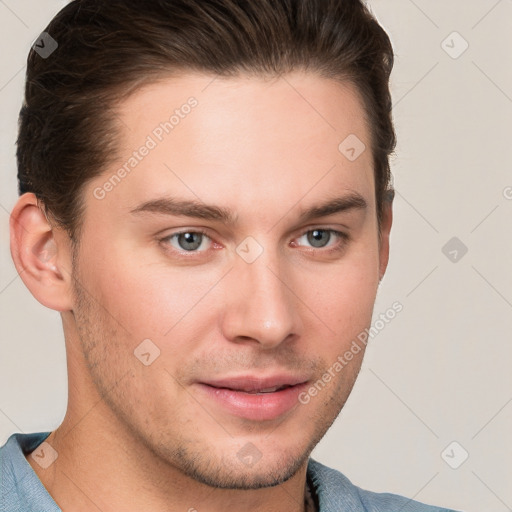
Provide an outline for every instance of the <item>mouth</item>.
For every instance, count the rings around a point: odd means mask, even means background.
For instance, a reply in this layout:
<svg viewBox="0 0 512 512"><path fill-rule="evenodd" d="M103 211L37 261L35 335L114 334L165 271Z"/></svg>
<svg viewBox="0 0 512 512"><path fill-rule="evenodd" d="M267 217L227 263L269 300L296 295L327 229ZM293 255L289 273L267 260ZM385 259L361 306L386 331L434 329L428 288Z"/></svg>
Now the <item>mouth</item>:
<svg viewBox="0 0 512 512"><path fill-rule="evenodd" d="M272 393L286 389L290 387L292 387L292 385L283 385L285 386L281 386L277 387L277 386L270 388L258 390L253 390L249 391L243 390L234 390L250 394L259 394ZM229 388L224 388L227 389L231 389Z"/></svg>
<svg viewBox="0 0 512 512"><path fill-rule="evenodd" d="M197 385L200 390L211 401L213 406L232 415L256 421L272 420L278 418L298 404L298 395L307 387L308 379L302 376L282 375L275 375L264 378L253 376L242 376L212 381L198 382Z"/></svg>
<svg viewBox="0 0 512 512"><path fill-rule="evenodd" d="M220 389L224 389L243 393L250 394L261 394L274 393L294 386L292 385L275 386L263 389L252 389L234 388L222 386L215 386L206 384L213 388Z"/></svg>

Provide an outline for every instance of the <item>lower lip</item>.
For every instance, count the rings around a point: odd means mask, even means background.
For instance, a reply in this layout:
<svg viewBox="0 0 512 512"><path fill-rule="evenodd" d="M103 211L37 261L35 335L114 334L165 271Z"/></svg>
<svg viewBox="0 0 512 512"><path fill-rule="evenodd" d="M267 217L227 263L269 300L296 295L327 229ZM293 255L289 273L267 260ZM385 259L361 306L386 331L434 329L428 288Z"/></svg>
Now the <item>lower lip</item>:
<svg viewBox="0 0 512 512"><path fill-rule="evenodd" d="M236 416L257 421L272 420L277 418L289 411L299 403L298 398L299 394L307 387L307 383L298 384L279 391L260 394L252 394L225 388L218 388L202 383L198 383L199 388L218 404L230 413Z"/></svg>

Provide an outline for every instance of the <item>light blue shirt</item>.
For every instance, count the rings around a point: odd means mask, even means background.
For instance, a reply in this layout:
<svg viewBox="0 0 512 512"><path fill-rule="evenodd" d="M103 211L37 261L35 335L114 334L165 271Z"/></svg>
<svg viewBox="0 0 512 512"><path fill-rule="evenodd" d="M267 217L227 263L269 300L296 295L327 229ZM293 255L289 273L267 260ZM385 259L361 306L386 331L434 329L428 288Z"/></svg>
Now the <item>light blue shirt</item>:
<svg viewBox="0 0 512 512"><path fill-rule="evenodd" d="M39 479L26 459L24 454L30 453L47 438L50 431L30 434L13 434L0 449L0 512L62 512ZM400 496L386 493L375 493L363 490L353 484L341 473L310 458L308 464L307 475L318 501L320 512L455 512L455 511L426 505Z"/></svg>

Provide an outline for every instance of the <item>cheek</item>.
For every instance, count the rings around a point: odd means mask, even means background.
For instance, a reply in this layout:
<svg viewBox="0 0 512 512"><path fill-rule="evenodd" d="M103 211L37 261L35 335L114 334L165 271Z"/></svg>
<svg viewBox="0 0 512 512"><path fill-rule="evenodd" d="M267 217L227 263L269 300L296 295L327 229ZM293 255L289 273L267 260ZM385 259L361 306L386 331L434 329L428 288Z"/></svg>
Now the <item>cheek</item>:
<svg viewBox="0 0 512 512"><path fill-rule="evenodd" d="M189 301L184 297L186 288L179 280L171 279L167 276L155 275L149 271L138 267L125 267L121 273L119 268L115 273L104 276L100 284L104 304L110 313L132 333L141 337L164 336L185 313L184 309Z"/></svg>
<svg viewBox="0 0 512 512"><path fill-rule="evenodd" d="M180 340L187 341L189 346L199 325L197 321L198 317L204 318L209 299L207 295L223 273L205 267L202 271L197 267L174 267L159 258L147 256L133 257L134 250L124 250L121 243L117 248L113 246L100 257L91 261L89 275L89 285L94 292L94 296L105 309L131 336L131 342L141 341L147 338L154 340L163 349L172 338L172 345L178 353L181 345ZM131 254L128 259L123 254Z"/></svg>
<svg viewBox="0 0 512 512"><path fill-rule="evenodd" d="M165 294L168 289L164 283L155 281L145 267L137 262L137 258L133 258L133 251L125 250L113 244L103 244L94 250L85 250L82 259L88 266L81 266L81 279L84 286L90 293L99 307L105 311L113 321L123 326L125 330L135 335L151 331L155 328L154 319L160 317L160 309L164 303L169 305L170 293ZM89 247L95 244L92 240Z"/></svg>
<svg viewBox="0 0 512 512"><path fill-rule="evenodd" d="M303 273L298 282L301 282L301 297L307 297L307 305L330 327L332 336L352 336L367 327L370 323L379 282L378 277L378 257L376 249L367 246L362 250L353 249L346 258L342 258L338 263L327 266L323 270Z"/></svg>

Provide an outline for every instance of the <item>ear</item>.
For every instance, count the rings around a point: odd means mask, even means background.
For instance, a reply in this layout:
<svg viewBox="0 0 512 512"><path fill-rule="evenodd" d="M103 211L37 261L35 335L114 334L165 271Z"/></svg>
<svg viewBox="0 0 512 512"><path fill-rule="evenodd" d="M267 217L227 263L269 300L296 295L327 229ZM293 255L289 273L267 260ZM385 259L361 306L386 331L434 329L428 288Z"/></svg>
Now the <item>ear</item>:
<svg viewBox="0 0 512 512"><path fill-rule="evenodd" d="M393 201L395 193L393 189L389 189L385 197L383 205L383 215L379 243L379 280L382 280L388 265L389 257L389 240L393 217L392 209Z"/></svg>
<svg viewBox="0 0 512 512"><path fill-rule="evenodd" d="M62 312L72 310L71 265L71 242L68 235L61 229L51 225L33 193L25 193L19 198L10 215L10 244L11 254L17 271L24 283L35 298L42 304L48 308Z"/></svg>

